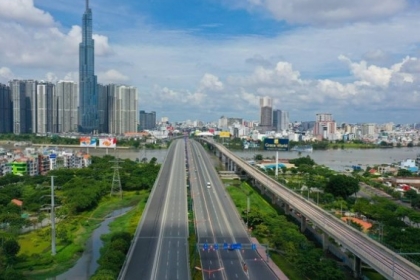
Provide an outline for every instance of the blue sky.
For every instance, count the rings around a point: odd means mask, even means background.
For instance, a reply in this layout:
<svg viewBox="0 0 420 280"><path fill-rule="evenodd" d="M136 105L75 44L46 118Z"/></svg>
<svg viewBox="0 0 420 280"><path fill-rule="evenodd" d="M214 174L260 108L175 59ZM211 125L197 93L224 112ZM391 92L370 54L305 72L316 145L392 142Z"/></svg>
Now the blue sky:
<svg viewBox="0 0 420 280"><path fill-rule="evenodd" d="M315 120L315 113L330 112L338 122L391 122L400 123L419 122L420 88L420 20L420 11L417 1L399 0L325 0L321 2L316 0L186 0L182 1L154 0L137 1L131 0L90 0L93 11L95 44L95 64L99 82L128 84L138 86L140 94L140 109L157 111L158 117L166 116L175 121L188 119L217 120L221 115L259 120L258 97L267 96L273 97L275 108L289 111L292 121ZM12 78L29 78L55 81L62 79L78 81L78 48L81 20L85 4L83 0L0 0L0 74L0 82L5 83Z"/></svg>

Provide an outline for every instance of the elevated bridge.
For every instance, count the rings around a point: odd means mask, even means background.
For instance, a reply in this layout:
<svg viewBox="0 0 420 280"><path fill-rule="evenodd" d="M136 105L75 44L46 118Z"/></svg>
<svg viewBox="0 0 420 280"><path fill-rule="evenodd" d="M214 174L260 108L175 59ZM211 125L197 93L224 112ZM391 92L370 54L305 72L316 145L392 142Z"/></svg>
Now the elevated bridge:
<svg viewBox="0 0 420 280"><path fill-rule="evenodd" d="M324 250L328 248L328 237L334 238L343 247L355 256L352 264L355 278L361 276L361 263L363 262L371 267L388 279L420 279L420 268L366 235L351 227L315 204L299 195L255 168L231 152L222 145L216 143L211 139L200 139L207 144L224 164L227 170L237 172L241 174L245 173L252 179L254 184L260 189L263 194L271 198L273 204L277 204L283 207L286 214L290 214L291 210L300 213L301 225L301 230L306 231L307 221L311 221L314 226L322 231L322 242Z"/></svg>

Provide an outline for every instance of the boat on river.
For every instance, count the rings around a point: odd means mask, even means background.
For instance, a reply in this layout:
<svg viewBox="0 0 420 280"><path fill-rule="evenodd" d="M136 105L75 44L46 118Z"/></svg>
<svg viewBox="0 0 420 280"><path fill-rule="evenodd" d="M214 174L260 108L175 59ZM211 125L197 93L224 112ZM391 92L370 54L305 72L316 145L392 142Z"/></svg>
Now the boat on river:
<svg viewBox="0 0 420 280"><path fill-rule="evenodd" d="M291 151L304 152L312 152L313 150L313 149L312 145L297 145L299 146L294 146L291 150Z"/></svg>

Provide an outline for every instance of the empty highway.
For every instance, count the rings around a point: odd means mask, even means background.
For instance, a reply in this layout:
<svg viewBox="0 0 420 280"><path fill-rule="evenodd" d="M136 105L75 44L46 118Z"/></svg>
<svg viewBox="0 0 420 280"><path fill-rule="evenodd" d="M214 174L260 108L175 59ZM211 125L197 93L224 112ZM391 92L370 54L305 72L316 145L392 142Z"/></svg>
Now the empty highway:
<svg viewBox="0 0 420 280"><path fill-rule="evenodd" d="M158 177L147 203L145 211L142 216L125 263L119 276L119 279L130 280L163 280L167 279L174 280L187 280L191 278L188 262L188 244L187 240L188 236L186 179L185 162L185 147L184 140L175 140L170 147L166 158L162 166Z"/></svg>
<svg viewBox="0 0 420 280"><path fill-rule="evenodd" d="M209 244L209 250L200 249L201 265L201 270L203 270L204 279L278 279L266 264L264 259L259 256L257 252L250 249L250 247L244 250L224 250L221 245L217 251L212 246L216 243L220 245L226 243L230 244L235 243L240 243L245 246L249 246L251 242L238 214L232 202L228 197L220 179L208 155L201 145L194 141L189 141L189 165L190 169L192 194L194 205L195 222L197 230L197 237L199 244ZM206 187L209 181L211 187Z"/></svg>

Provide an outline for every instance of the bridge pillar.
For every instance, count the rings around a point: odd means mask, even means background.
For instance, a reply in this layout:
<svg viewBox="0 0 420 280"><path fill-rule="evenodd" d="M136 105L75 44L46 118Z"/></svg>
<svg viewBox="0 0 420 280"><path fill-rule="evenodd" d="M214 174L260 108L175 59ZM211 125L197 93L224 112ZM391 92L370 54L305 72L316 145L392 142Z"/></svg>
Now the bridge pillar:
<svg viewBox="0 0 420 280"><path fill-rule="evenodd" d="M303 233L306 229L307 224L306 223L306 218L305 216L301 214L301 232Z"/></svg>
<svg viewBox="0 0 420 280"><path fill-rule="evenodd" d="M353 270L354 278L358 280L361 275L361 260L358 256L354 255Z"/></svg>
<svg viewBox="0 0 420 280"><path fill-rule="evenodd" d="M328 236L324 231L322 234L322 246L324 251L328 250Z"/></svg>
<svg viewBox="0 0 420 280"><path fill-rule="evenodd" d="M233 171L236 173L238 170L237 164L234 162L233 163Z"/></svg>
<svg viewBox="0 0 420 280"><path fill-rule="evenodd" d="M286 215L289 215L290 213L290 208L289 204L285 203L284 204L284 211Z"/></svg>

